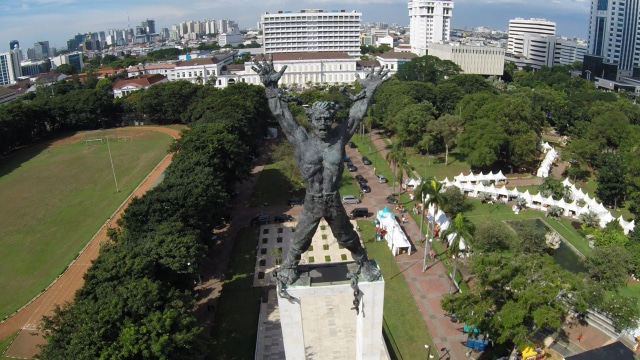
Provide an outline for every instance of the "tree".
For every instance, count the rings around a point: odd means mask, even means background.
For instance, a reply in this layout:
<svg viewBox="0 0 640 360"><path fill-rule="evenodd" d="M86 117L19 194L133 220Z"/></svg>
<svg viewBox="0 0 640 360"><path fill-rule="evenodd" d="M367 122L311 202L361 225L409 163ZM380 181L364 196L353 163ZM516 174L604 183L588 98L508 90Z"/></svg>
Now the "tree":
<svg viewBox="0 0 640 360"><path fill-rule="evenodd" d="M590 278L598 282L603 289L608 290L616 290L625 285L629 276L630 266L630 260L628 252L620 246L595 247L593 254L587 257L586 264Z"/></svg>
<svg viewBox="0 0 640 360"><path fill-rule="evenodd" d="M468 206L465 201L465 198L460 189L454 186L449 186L444 192L446 199L445 203L443 204L442 209L449 217L453 217L453 216L466 210Z"/></svg>
<svg viewBox="0 0 640 360"><path fill-rule="evenodd" d="M484 222L478 224L476 227L473 238L475 250L480 253L505 251L509 250L514 241L514 233L502 223L494 223Z"/></svg>
<svg viewBox="0 0 640 360"><path fill-rule="evenodd" d="M539 255L547 253L547 248L545 236L548 230L547 230L546 226L539 226L539 222L532 220L526 221L511 222L510 225L515 231L516 235L516 240L513 244L512 251L517 252L521 252L528 255Z"/></svg>
<svg viewBox="0 0 640 360"><path fill-rule="evenodd" d="M414 189L414 195L419 199L425 199L425 203L423 205L423 210L422 214L426 215L430 206L433 206L434 210L434 216L437 214L438 210L442 208L446 203L447 199L446 195L442 192L443 184L435 179L433 176L424 180ZM431 219L431 234L430 239L435 239L435 219Z"/></svg>
<svg viewBox="0 0 640 360"><path fill-rule="evenodd" d="M623 203L626 193L626 188L625 167L621 157L614 154L603 154L601 160L597 176L598 188L597 186L596 195L602 200L604 204L612 205L616 208Z"/></svg>
<svg viewBox="0 0 640 360"><path fill-rule="evenodd" d="M444 230L440 236L443 241L448 242L447 254L453 259L453 269L451 275L452 285L454 284L457 273L457 267L458 263L456 260L461 248L461 244L463 244L468 255L472 254L471 245L473 240L474 226L467 218L463 217L462 213L458 213L447 229ZM451 287L449 292L451 294Z"/></svg>
<svg viewBox="0 0 640 360"><path fill-rule="evenodd" d="M436 84L440 81L446 79L451 76L461 73L462 71L460 67L454 63L448 60L442 60L434 56L426 55L425 56L413 58L408 62L404 63L398 67L398 71L395 77L402 81L411 81L430 82Z"/></svg>
<svg viewBox="0 0 640 360"><path fill-rule="evenodd" d="M68 75L76 74L78 72L77 71L74 66L73 66L69 64L62 64L58 66L57 66L54 72L63 74Z"/></svg>
<svg viewBox="0 0 640 360"><path fill-rule="evenodd" d="M453 311L466 323L475 325L484 332L492 335L492 340L499 343L531 344L534 334L543 328L559 330L569 309L585 312L587 307L584 298L584 286L581 279L561 268L548 255L534 256L527 254L512 254L508 252L476 254L470 260L470 271L475 281L475 291L461 293L445 296L441 303L442 308Z"/></svg>
<svg viewBox="0 0 640 360"><path fill-rule="evenodd" d="M448 157L449 149L457 144L459 135L462 133L463 120L459 116L447 114L430 123L429 129L435 134L445 146L445 166L448 166Z"/></svg>
<svg viewBox="0 0 640 360"><path fill-rule="evenodd" d="M396 142L391 144L390 150L386 156L386 161L393 165L394 171L393 193L395 194L395 190L396 180L400 183L402 183L402 173L405 166L407 162L407 156L406 151L400 144ZM398 171L400 171L400 177L399 175Z"/></svg>

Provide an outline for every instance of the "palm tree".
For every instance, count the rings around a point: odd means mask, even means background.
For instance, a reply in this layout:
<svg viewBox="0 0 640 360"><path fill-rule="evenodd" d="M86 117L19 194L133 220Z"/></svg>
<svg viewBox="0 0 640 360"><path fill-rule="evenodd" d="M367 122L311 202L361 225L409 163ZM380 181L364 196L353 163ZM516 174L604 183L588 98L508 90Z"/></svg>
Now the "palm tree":
<svg viewBox="0 0 640 360"><path fill-rule="evenodd" d="M457 270L457 261L456 259L457 255L460 251L460 244L463 239L464 241L465 249L470 255L471 251L471 244L473 240L474 226L467 218L463 217L461 213L458 213L447 229L442 232L441 236L444 241L449 241L449 237L451 236L451 243L448 248L447 252L453 259L452 284L454 283ZM451 286L449 292L451 295Z"/></svg>
<svg viewBox="0 0 640 360"><path fill-rule="evenodd" d="M426 241L427 246L430 246L431 242L435 236L435 227L436 221L435 216L440 208L445 204L447 200L446 196L442 190L444 185L433 177L425 179L414 189L414 194L416 199L424 200L423 205L423 210L421 216L424 217L430 205L433 204L434 208L434 218L432 219L432 223L430 240ZM426 269L426 257L429 250L425 250L425 256L423 260L423 273ZM425 220L422 218L421 223Z"/></svg>
<svg viewBox="0 0 640 360"><path fill-rule="evenodd" d="M590 212L584 213L579 215L578 220L583 224L588 227L598 228L600 223L600 221L599 217L597 213L592 211L588 211Z"/></svg>
<svg viewBox="0 0 640 360"><path fill-rule="evenodd" d="M398 179L398 169L400 166L400 170L403 170L407 163L407 155L405 149L398 143L392 143L390 147L390 151L386 156L386 161L393 165L394 170L393 192L395 195L395 189L396 179ZM402 173L400 176L400 182L402 182Z"/></svg>

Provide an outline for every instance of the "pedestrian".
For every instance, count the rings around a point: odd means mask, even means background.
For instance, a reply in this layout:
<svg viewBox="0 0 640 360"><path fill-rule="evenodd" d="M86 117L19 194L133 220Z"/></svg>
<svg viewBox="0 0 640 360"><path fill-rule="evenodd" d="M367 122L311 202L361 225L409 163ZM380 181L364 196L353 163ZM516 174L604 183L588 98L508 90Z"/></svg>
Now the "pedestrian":
<svg viewBox="0 0 640 360"><path fill-rule="evenodd" d="M584 335L580 332L577 338L578 342L581 342L581 340L583 336Z"/></svg>

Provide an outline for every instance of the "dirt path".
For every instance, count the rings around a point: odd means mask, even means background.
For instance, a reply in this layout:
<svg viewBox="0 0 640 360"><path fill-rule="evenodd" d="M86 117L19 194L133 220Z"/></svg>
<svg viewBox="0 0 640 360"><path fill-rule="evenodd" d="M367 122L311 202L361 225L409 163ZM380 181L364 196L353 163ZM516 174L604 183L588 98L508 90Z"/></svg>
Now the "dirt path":
<svg viewBox="0 0 640 360"><path fill-rule="evenodd" d="M34 355L38 353L39 349L33 346L39 342L36 337L29 334L36 331L39 323L43 316L51 315L55 305L60 305L68 301L72 301L76 291L84 284L83 276L91 265L91 261L98 256L100 243L106 240L107 223L98 230L98 231L76 258L68 267L66 271L62 274L46 289L18 311L0 323L0 339L5 339L18 330L28 330L21 332L21 336L34 339L18 339L12 344L4 355L24 358L26 354ZM114 213L111 217L113 224L120 217L132 198L142 196L162 173L171 162L172 154L165 156L162 160ZM149 126L134 129L138 131L156 131L165 133L175 138L180 136L180 130L162 127ZM51 144L55 146L66 143L70 139L65 139ZM83 135L74 135L71 139L81 140Z"/></svg>

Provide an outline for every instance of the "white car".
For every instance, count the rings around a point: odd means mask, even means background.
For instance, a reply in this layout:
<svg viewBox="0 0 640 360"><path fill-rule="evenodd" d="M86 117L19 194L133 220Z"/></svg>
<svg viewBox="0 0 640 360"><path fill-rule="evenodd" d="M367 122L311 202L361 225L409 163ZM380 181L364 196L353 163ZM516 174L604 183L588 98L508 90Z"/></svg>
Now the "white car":
<svg viewBox="0 0 640 360"><path fill-rule="evenodd" d="M346 195L342 197L342 203L345 204L358 204L361 202L360 199L352 195Z"/></svg>

